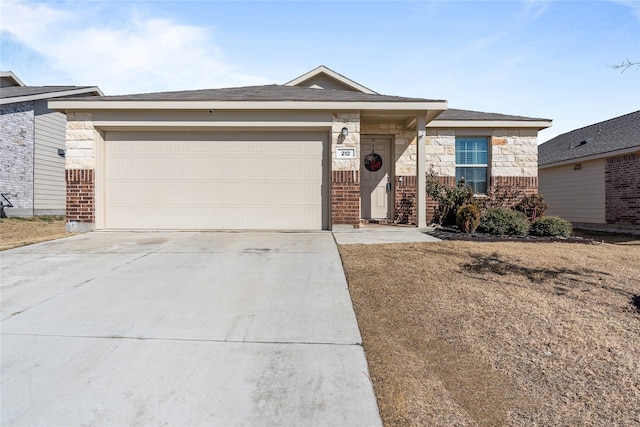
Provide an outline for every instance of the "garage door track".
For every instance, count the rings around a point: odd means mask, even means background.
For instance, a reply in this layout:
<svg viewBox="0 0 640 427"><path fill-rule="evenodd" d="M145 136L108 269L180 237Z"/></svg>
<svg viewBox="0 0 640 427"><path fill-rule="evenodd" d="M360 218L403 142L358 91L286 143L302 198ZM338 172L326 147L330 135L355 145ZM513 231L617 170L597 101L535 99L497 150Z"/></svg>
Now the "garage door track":
<svg viewBox="0 0 640 427"><path fill-rule="evenodd" d="M336 245L330 233L97 232L2 252L1 425L381 425L360 337Z"/></svg>

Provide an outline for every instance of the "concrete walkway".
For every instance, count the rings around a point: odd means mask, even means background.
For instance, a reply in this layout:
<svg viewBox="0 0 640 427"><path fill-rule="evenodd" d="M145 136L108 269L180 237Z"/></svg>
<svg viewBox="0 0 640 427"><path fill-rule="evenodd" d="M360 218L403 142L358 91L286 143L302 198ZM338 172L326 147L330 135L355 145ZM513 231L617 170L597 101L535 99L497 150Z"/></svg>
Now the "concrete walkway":
<svg viewBox="0 0 640 427"><path fill-rule="evenodd" d="M342 231L333 233L336 241L339 245L362 244L377 244L408 243L437 242L441 240L426 233L433 230L432 228L420 229L410 226L368 225L360 228L342 229Z"/></svg>
<svg viewBox="0 0 640 427"><path fill-rule="evenodd" d="M360 337L338 252L331 233L286 233L96 232L1 252L1 426L56 425L310 425L344 426L381 424Z"/></svg>

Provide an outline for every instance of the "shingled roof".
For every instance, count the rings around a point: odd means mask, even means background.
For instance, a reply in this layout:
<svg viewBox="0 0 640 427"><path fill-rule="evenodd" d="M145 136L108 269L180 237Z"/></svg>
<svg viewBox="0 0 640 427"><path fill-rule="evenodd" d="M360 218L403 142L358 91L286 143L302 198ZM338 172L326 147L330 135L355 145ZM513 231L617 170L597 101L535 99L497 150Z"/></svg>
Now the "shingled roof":
<svg viewBox="0 0 640 427"><path fill-rule="evenodd" d="M58 92L62 92L79 89L85 89L90 90L96 88L88 86L16 86L12 87L3 87L0 91L0 98L2 99L45 94L54 94Z"/></svg>
<svg viewBox="0 0 640 427"><path fill-rule="evenodd" d="M434 121L454 120L467 121L489 121L493 120L506 121L544 121L549 119L525 117L523 116L509 115L497 113L492 113L467 110L454 109L450 108L439 115Z"/></svg>
<svg viewBox="0 0 640 427"><path fill-rule="evenodd" d="M7 86L0 89L0 104L11 104L21 102L47 99L52 98L58 98L70 96L81 96L85 97L90 94L92 99L97 95L103 95L98 87L92 86Z"/></svg>
<svg viewBox="0 0 640 427"><path fill-rule="evenodd" d="M98 101L184 101L297 101L330 102L340 101L349 102L446 102L441 100L435 100L363 93L343 90L321 89L279 85L274 85L239 87L232 88L193 90L126 95L108 96L100 97ZM77 100L90 99L88 98L77 98Z"/></svg>
<svg viewBox="0 0 640 427"><path fill-rule="evenodd" d="M605 156L609 153L637 147L640 152L640 110L628 114L578 129L558 136L540 145L538 153L538 162L540 166L566 161L595 156Z"/></svg>

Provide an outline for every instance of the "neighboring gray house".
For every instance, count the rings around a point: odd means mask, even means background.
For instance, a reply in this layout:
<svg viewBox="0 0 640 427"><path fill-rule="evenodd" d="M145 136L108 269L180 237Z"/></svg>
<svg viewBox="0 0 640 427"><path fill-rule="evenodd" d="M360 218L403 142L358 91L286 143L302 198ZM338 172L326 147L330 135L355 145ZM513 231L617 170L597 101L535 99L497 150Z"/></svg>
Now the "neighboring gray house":
<svg viewBox="0 0 640 427"><path fill-rule="evenodd" d="M59 86L26 86L12 71L2 71L0 76L0 192L10 200L14 207L5 209L8 216L27 216L43 214L65 215L66 203L65 162L64 156L65 148L66 117L62 113L49 110L47 106L47 99L71 96L98 96L103 95L97 87Z"/></svg>
<svg viewBox="0 0 640 427"><path fill-rule="evenodd" d="M575 227L587 229L640 232L640 111L631 113L569 132L556 137L539 146L539 190L550 207L547 214L558 215L572 222Z"/></svg>
<svg viewBox="0 0 640 427"><path fill-rule="evenodd" d="M381 95L326 67L321 66L283 85L274 85L100 97L87 97L50 100L49 107L67 114L67 225L69 230L114 229L260 229L311 230L353 228L369 222L404 223L425 227L429 217L425 178L430 167L444 183L455 184L457 177L464 176L478 194L497 184L517 185L535 193L537 189L537 132L552 125L551 120L449 109L446 101Z"/></svg>

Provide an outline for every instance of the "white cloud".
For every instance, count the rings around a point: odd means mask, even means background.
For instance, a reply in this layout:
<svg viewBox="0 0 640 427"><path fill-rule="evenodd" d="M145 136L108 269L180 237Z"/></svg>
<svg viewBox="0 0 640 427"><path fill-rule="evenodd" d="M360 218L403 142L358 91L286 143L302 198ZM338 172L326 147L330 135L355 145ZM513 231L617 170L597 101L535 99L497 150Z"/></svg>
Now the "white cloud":
<svg viewBox="0 0 640 427"><path fill-rule="evenodd" d="M18 1L5 1L2 6L1 30L19 44L40 54L71 79L69 83L99 85L105 94L139 93L144 92L237 86L268 83L265 79L246 73L229 64L221 50L214 42L211 32L205 28L181 24L168 19L150 18L128 18L117 28L92 24L99 21L95 16L89 17L54 8L49 5L29 3Z"/></svg>
<svg viewBox="0 0 640 427"><path fill-rule="evenodd" d="M636 19L640 20L640 1L636 0L612 0L613 3L616 3L627 7L631 9L631 12Z"/></svg>
<svg viewBox="0 0 640 427"><path fill-rule="evenodd" d="M524 5L520 14L517 19L517 25L524 25L532 22L543 16L550 6L550 2L547 0L524 0Z"/></svg>

